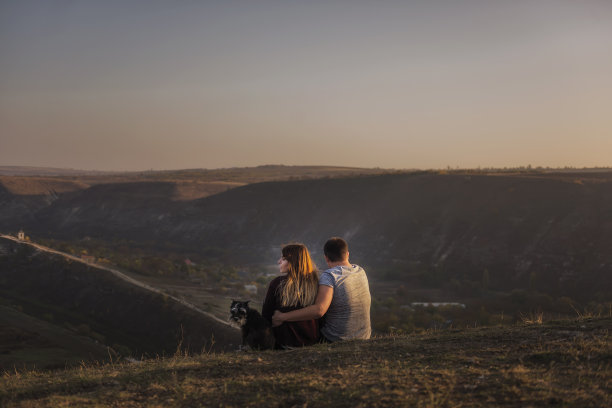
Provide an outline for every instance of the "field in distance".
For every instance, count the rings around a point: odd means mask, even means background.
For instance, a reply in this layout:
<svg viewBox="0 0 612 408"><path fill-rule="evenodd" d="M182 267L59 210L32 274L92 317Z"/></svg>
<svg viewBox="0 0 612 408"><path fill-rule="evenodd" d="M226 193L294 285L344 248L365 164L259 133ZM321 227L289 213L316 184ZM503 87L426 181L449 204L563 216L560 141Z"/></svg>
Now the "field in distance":
<svg viewBox="0 0 612 408"><path fill-rule="evenodd" d="M205 197L248 184L269 181L295 180L380 174L395 172L395 170L326 166L299 166L265 165L256 167L240 167L217 169L193 169L158 171L115 172L84 171L68 169L8 166L0 166L0 183L12 194L29 196L53 194L82 190L95 185L104 184L139 182L170 182L176 185L175 200L190 200Z"/></svg>

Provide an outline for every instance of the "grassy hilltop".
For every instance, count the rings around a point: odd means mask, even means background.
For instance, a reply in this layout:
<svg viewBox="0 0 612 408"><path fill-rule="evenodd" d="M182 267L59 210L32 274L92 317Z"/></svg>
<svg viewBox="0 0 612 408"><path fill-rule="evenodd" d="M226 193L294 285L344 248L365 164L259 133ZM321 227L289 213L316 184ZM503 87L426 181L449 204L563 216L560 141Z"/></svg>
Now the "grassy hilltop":
<svg viewBox="0 0 612 408"><path fill-rule="evenodd" d="M540 406L603 407L612 404L612 350L610 338L612 318L583 318L579 319L518 326L443 330L417 334L381 337L366 341L354 341L279 352L230 352L189 357L178 355L171 358L150 360L138 364L116 363L51 372L5 372L0 379L0 405L4 407L84 406L159 407L231 406L323 406L337 407L404 406L427 407L503 406L514 407Z"/></svg>

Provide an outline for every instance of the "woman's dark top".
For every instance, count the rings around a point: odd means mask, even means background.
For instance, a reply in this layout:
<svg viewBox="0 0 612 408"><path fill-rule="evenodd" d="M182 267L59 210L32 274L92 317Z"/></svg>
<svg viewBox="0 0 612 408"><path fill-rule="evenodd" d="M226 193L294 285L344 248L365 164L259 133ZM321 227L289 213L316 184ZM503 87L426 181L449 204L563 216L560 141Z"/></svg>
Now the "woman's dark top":
<svg viewBox="0 0 612 408"><path fill-rule="evenodd" d="M276 348L283 348L283 346L296 347L311 345L318 342L320 336L318 319L303 321L285 322L280 326L272 328L276 341ZM285 276L279 276L271 281L269 285L262 309L262 316L270 322L275 310L285 313L294 310L303 308L304 306L300 305L292 307L281 307L279 286L288 278Z"/></svg>

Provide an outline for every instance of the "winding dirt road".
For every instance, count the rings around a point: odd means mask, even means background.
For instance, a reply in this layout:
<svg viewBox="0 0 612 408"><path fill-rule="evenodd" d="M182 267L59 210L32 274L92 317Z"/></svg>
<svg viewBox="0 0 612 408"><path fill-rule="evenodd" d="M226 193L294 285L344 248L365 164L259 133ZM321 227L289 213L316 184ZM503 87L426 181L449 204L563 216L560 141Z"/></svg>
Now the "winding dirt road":
<svg viewBox="0 0 612 408"><path fill-rule="evenodd" d="M104 270L129 283L155 293L161 294L181 304L190 309L215 320L217 322L239 330L227 321L220 319L212 314L205 311L186 301L147 284L137 280L115 269L97 264L85 261L80 258L57 250L34 243L20 240L16 237L8 235L0 234L0 237L14 241L18 243L28 245L45 252L59 255L72 261L79 262L98 269Z"/></svg>

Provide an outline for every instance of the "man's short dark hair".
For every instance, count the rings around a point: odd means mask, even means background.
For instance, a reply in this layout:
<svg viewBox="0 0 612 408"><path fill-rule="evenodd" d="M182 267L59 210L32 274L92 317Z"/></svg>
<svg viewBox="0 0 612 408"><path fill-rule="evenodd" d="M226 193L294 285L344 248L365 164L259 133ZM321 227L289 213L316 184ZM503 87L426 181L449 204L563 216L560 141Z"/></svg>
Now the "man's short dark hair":
<svg viewBox="0 0 612 408"><path fill-rule="evenodd" d="M347 242L343 239L339 237L332 237L325 243L324 248L324 255L332 262L337 262L341 261L345 259L348 253L348 246Z"/></svg>

